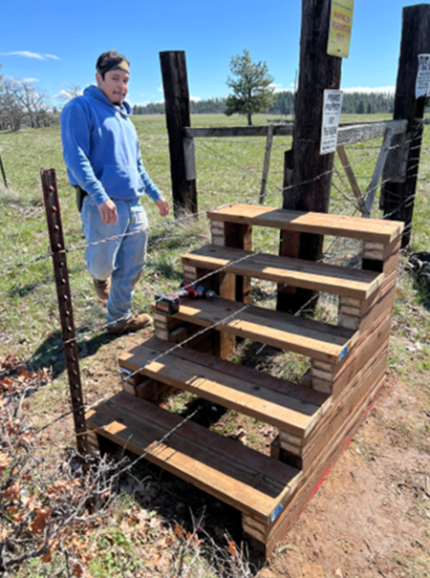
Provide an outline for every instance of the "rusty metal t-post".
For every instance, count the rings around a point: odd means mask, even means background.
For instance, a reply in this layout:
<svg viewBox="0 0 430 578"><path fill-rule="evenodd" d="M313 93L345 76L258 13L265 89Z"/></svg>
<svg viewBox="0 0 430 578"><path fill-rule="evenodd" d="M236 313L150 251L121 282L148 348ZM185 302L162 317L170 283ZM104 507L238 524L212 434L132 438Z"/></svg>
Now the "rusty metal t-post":
<svg viewBox="0 0 430 578"><path fill-rule="evenodd" d="M84 406L76 339L66 257L59 202L55 173L54 169L47 169L41 168L41 175L44 198L52 255L62 331L62 335L68 376L77 444L77 448L82 460L84 472L89 465L85 459L89 452L86 428Z"/></svg>
<svg viewBox="0 0 430 578"><path fill-rule="evenodd" d="M2 160L0 155L0 168L2 175L5 188L8 188L8 185L4 168Z"/></svg>

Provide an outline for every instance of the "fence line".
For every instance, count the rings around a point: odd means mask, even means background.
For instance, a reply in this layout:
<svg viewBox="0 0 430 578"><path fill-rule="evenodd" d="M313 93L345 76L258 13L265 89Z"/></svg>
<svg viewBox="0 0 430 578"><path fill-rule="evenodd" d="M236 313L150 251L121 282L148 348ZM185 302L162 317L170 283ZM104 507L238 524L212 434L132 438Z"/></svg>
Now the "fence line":
<svg viewBox="0 0 430 578"><path fill-rule="evenodd" d="M64 344L61 342L55 345L41 353L36 357L31 357L26 360L27 363L36 361L51 352L60 350ZM26 263L19 264L9 270L27 266L29 264L44 260L52 256L52 252L47 254L40 256L35 259L33 259ZM106 323L101 325L90 331L78 334L75 340L81 339L88 335L97 333L98 331L107 327ZM205 213L208 209L204 210L192 215L187 215L182 218L167 223L167 226L177 225L178 221L185 221L196 216ZM81 245L83 246L73 247L64 252L70 252L81 249L86 247L88 245ZM333 169L315 177L312 181L317 180L328 172L337 171L336 166ZM404 200L403 204L410 202L417 195L415 194ZM166 223L162 223L151 228L154 229L161 227L166 227ZM225 203L227 204L216 207L211 210L225 206L230 206L236 203ZM141 311L148 310L151 305L149 304L140 310ZM356 163L350 163L352 165L363 161L363 157L356 161ZM299 185L292 185L283 189L285 190ZM374 154L369 154L364 158L375 156ZM409 170L416 168L419 165L417 164L412 167ZM351 204L355 204L348 197L347 199ZM392 149L396 148L399 145L393 145ZM252 197L251 199L245 199L249 202L252 201ZM385 218L389 218L390 214L383 217ZM105 242L111 239L107 239L100 242ZM218 273L215 270L213 274ZM305 184L304 182L299 184ZM23 364L23 361L19 362ZM329 258L335 257L333 256Z"/></svg>
<svg viewBox="0 0 430 578"><path fill-rule="evenodd" d="M158 355L152 360L148 362L143 366L139 368L131 374L126 376L109 387L102 396L97 396L86 402L79 409L71 410L62 414L44 426L35 431L36 436L56 423L70 416L75 412L86 408L89 409L102 402L110 393L114 388L118 387L127 379L136 374L148 364L153 362L168 354L174 350L180 348L190 340L214 328L218 325L231 317L233 317L251 305L245 305L243 308L231 315L215 323L209 327L203 329L199 332L186 340L180 344L177 344L167 351ZM295 313L296 316L303 312L308 305L322 293L318 292ZM342 238L336 238L331 245L333 245L342 241ZM176 428L174 428L168 432L167 431L166 437L172 434ZM268 296L267 299L269 299L276 295L277 291ZM184 421L188 421L194 414L186 417ZM204 279L206 277L202 277L199 281ZM410 197L404 201L409 201ZM18 365L22 365L22 360ZM200 409L197 408L196 413ZM141 457L139 456L135 462ZM264 349L264 344L261 349ZM133 463L129 465L132 467Z"/></svg>
<svg viewBox="0 0 430 578"><path fill-rule="evenodd" d="M333 168L318 175L312 179L299 183L295 183L286 187L279 187L267 181L267 187L276 189L274 191L265 193L264 199L274 194L287 191L296 187L312 183L327 175L336 171L335 165ZM215 207L188 214L175 220L165 221L147 229L152 231L158 228L163 228L171 226L177 226L177 224L199 216L205 213L209 210L214 210L220 207ZM28 261L20 263L7 267L0 271L0 276L15 270L47 259L53 255L49 252ZM261 182L261 175L257 175L235 163L223 155L214 150L208 145L202 142L202 146L209 150L213 155L221 158L227 163L239 169L245 174L251 175L251 176ZM135 234L136 233L125 233L125 234L113 236L93 243L80 245L66 249L65 253L69 253L87 248L89 246L100 244ZM353 166L360 163L369 158L378 156L378 154L370 153L354 162L350 162L345 168ZM256 192L254 197L244 199L245 204L259 200L259 193ZM392 145L387 150L394 150L401 145ZM368 190L360 196L363 200L368 193ZM228 206L233 203L227 203L221 206ZM406 142L412 142L412 138ZM376 184L376 188L381 185Z"/></svg>

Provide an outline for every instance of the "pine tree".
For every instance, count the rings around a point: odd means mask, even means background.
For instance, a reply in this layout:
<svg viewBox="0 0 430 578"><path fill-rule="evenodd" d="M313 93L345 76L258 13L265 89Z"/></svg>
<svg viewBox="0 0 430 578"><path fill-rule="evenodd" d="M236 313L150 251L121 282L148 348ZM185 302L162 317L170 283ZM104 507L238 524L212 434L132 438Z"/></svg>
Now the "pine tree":
<svg viewBox="0 0 430 578"><path fill-rule="evenodd" d="M235 113L246 115L248 121L248 125L252 125L252 114L267 111L272 104L274 99L273 90L270 86L273 81L273 77L268 74L268 68L266 62L253 63L248 50L244 50L243 55L237 55L231 59L230 68L233 75L237 77L236 80L228 77L227 84L233 91L233 94L227 97L226 102L225 115L230 116Z"/></svg>

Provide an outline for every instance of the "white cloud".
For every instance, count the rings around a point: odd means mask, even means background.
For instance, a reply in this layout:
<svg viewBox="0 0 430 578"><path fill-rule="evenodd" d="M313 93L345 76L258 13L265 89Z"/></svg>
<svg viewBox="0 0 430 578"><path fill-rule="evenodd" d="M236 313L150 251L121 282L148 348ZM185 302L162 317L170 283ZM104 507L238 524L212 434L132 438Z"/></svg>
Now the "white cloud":
<svg viewBox="0 0 430 578"><path fill-rule="evenodd" d="M24 78L22 79L24 82L31 83L37 82L40 80L36 78Z"/></svg>
<svg viewBox="0 0 430 578"><path fill-rule="evenodd" d="M16 51L12 52L0 53L3 55L12 55L41 60L44 61L48 59L51 59L60 60L60 58L54 55L46 54L41 54L28 51Z"/></svg>
<svg viewBox="0 0 430 578"><path fill-rule="evenodd" d="M199 102L203 100L199 97L190 96L190 101Z"/></svg>
<svg viewBox="0 0 430 578"><path fill-rule="evenodd" d="M362 93L366 94L371 93L394 94L395 90L395 86L388 86L384 87L360 87L346 88L342 88L342 91L346 93Z"/></svg>
<svg viewBox="0 0 430 578"><path fill-rule="evenodd" d="M273 89L275 93L282 92L289 90L282 87L282 84L276 83L271 83L269 86L269 88Z"/></svg>
<svg viewBox="0 0 430 578"><path fill-rule="evenodd" d="M163 87L161 86L157 88L157 91L162 92L163 92Z"/></svg>
<svg viewBox="0 0 430 578"><path fill-rule="evenodd" d="M2 55L13 55L36 59L41 60L45 60L44 56L40 54L27 51L16 51L14 52L2 53Z"/></svg>
<svg viewBox="0 0 430 578"><path fill-rule="evenodd" d="M75 97L83 94L83 89L75 90L67 90L61 89L58 93L51 97L51 98L64 100L70 100Z"/></svg>

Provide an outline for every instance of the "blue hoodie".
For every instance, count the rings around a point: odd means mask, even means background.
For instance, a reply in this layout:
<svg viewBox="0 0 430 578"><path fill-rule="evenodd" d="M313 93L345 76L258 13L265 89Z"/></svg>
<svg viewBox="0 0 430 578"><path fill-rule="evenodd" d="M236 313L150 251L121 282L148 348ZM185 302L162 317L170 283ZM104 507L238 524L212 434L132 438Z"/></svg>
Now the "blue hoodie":
<svg viewBox="0 0 430 578"><path fill-rule="evenodd" d="M121 106L112 104L100 89L92 85L85 89L83 95L73 99L64 108L61 115L61 128L64 158L70 183L73 186L78 185L94 198L97 205L109 199L131 200L141 196L144 192L157 202L162 196L144 169L135 128L129 117L131 110L126 101Z"/></svg>

